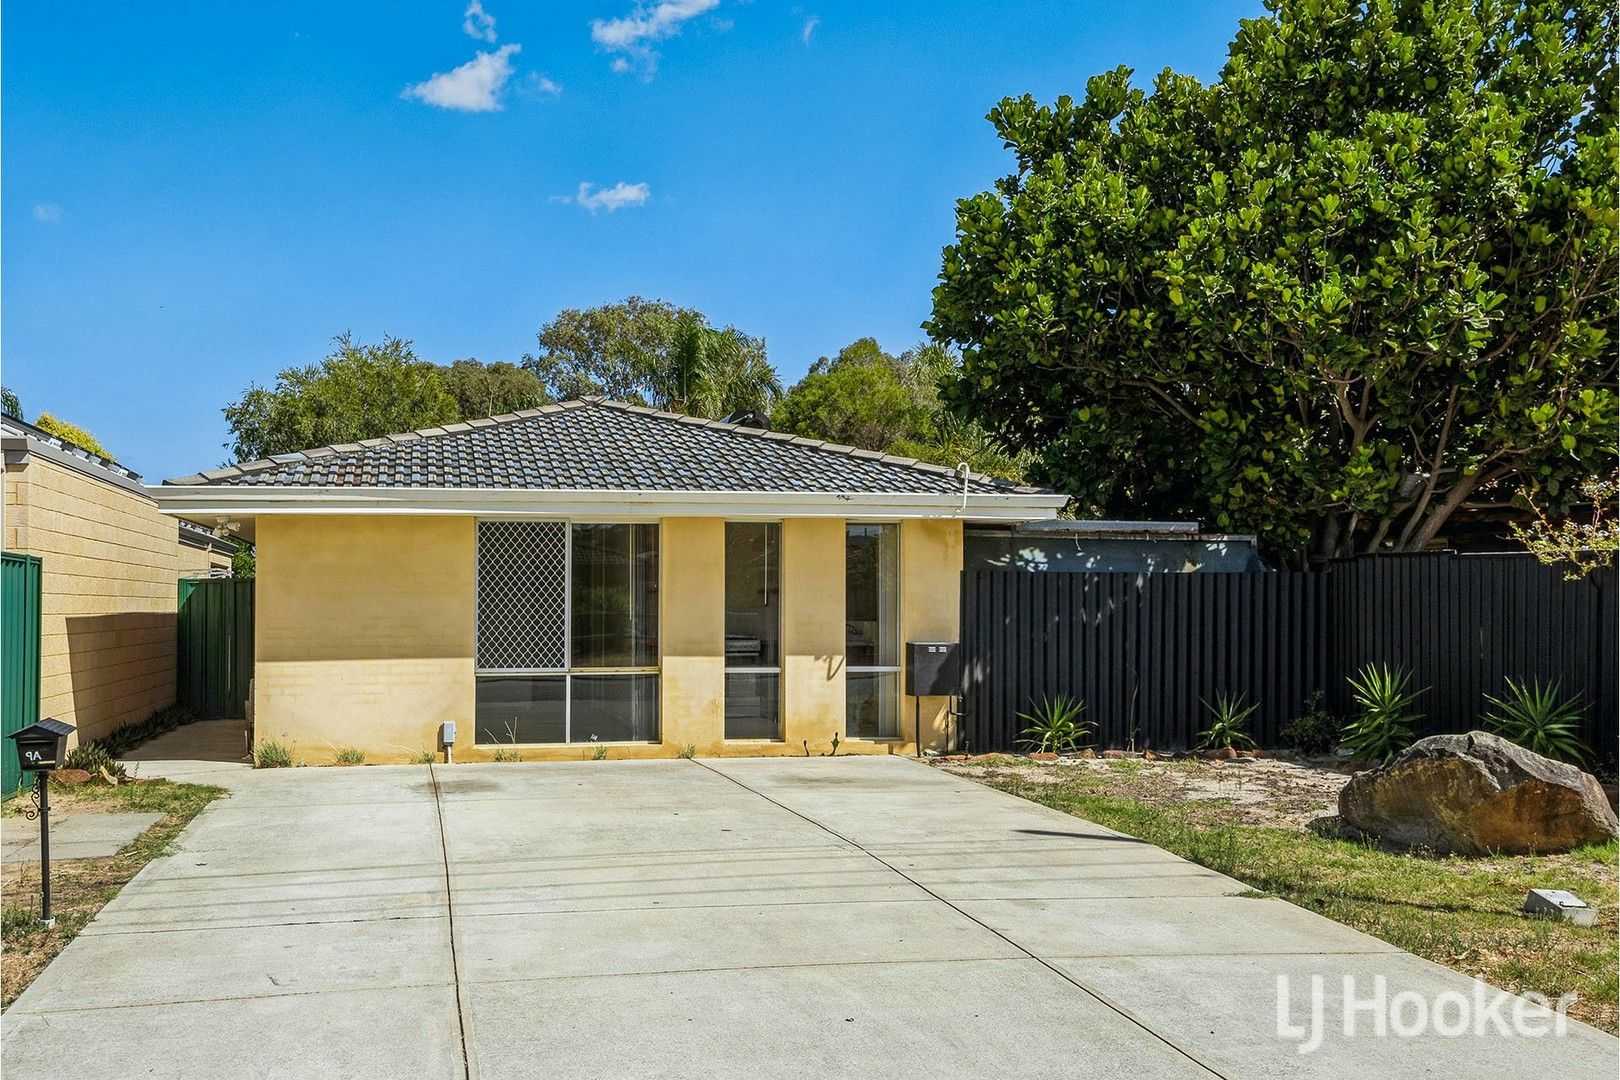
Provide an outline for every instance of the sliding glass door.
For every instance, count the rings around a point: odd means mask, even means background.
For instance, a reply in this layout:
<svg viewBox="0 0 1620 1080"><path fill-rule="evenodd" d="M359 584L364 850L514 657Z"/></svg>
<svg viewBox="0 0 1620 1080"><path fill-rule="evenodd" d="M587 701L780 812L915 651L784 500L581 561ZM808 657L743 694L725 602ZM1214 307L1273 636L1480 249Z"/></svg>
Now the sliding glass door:
<svg viewBox="0 0 1620 1080"><path fill-rule="evenodd" d="M850 524L846 526L845 564L846 576L846 735L859 738L898 738L899 672L898 527L892 524Z"/></svg>
<svg viewBox="0 0 1620 1080"><path fill-rule="evenodd" d="M780 523L771 522L728 522L725 527L725 620L725 735L726 739L781 739L780 685L781 641L780 596Z"/></svg>

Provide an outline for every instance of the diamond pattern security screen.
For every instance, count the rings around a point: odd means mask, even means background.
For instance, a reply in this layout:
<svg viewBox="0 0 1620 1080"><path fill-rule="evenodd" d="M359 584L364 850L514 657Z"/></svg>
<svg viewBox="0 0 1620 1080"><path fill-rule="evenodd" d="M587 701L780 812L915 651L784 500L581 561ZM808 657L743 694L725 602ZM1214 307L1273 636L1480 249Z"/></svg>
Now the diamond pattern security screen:
<svg viewBox="0 0 1620 1080"><path fill-rule="evenodd" d="M562 670L568 667L568 524L561 521L487 521L478 523L478 555L476 665L481 670Z"/></svg>

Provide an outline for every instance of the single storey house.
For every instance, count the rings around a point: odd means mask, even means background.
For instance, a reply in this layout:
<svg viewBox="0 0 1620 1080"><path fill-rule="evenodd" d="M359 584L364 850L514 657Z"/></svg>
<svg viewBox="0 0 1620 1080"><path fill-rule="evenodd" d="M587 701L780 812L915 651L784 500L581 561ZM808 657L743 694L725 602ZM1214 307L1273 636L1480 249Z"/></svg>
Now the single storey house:
<svg viewBox="0 0 1620 1080"><path fill-rule="evenodd" d="M476 761L513 748L528 760L582 758L604 743L614 757L823 753L837 734L841 752L901 753L945 745L949 698L904 698L904 641L957 641L964 523L1050 520L1064 504L1063 496L909 459L595 398L480 420L290 454L168 481L149 490L165 512L216 527L223 519L258 548L252 713L256 739L292 743L298 756L316 762L352 746L374 761L405 760L435 746L441 721L456 722L455 758Z"/></svg>

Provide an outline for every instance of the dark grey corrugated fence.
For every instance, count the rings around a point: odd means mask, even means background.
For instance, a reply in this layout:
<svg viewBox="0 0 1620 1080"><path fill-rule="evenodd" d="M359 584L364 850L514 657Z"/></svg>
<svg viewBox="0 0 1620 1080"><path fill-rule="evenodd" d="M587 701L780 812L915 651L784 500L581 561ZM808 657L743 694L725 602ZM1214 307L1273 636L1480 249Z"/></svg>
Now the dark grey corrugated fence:
<svg viewBox="0 0 1620 1080"><path fill-rule="evenodd" d="M1566 693L1581 693L1586 707L1586 742L1612 760L1616 745L1616 573L1611 568L1574 582L1529 556L1424 554L1347 560L1316 572L1245 574L1136 574L969 571L962 576L963 734L975 751L1015 749L1022 722L1016 717L1044 695L1065 694L1085 700L1101 746L1176 749L1188 746L1208 721L1200 700L1224 691L1244 694L1260 707L1251 730L1263 745L1277 745L1279 729L1298 714L1313 690L1323 692L1326 706L1343 716L1349 709L1346 678L1370 662L1403 663L1428 690L1420 701L1427 734L1479 727L1483 693L1501 694L1505 679L1560 679Z"/></svg>

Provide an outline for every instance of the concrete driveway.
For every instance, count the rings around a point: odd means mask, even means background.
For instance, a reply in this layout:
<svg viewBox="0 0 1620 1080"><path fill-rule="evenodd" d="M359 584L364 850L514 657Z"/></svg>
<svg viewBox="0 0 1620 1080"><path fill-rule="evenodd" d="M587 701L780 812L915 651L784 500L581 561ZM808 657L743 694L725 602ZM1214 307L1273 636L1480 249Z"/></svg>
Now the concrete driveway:
<svg viewBox="0 0 1620 1080"><path fill-rule="evenodd" d="M1347 974L1370 994L1381 975L1388 995L1473 990L1471 981L1278 900L1245 898L1242 885L1119 834L898 758L842 758L353 768L217 773L236 790L197 819L172 856L148 866L4 1016L2 1053L7 1077L486 1077L1196 1077L1365 1076L1614 1077L1620 1042L1572 1021L1563 1036L1375 1036L1370 1018L1348 1039L1334 1010ZM1312 1054L1277 1036L1279 974L1306 999L1312 975L1325 977L1329 1031Z"/></svg>

